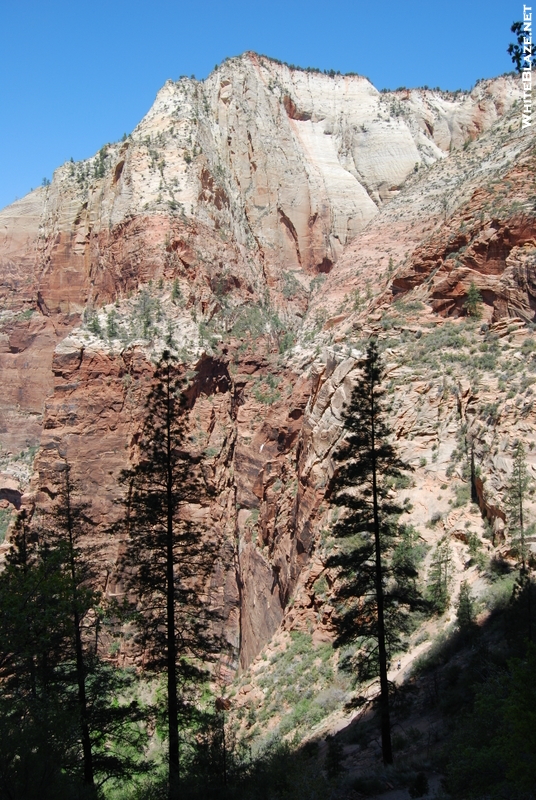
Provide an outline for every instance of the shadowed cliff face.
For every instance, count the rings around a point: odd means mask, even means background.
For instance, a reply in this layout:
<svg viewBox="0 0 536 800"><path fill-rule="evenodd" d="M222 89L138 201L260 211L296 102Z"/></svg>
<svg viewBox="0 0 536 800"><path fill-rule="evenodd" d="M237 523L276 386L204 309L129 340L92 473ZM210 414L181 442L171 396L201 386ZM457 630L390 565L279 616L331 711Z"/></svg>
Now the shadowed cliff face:
<svg viewBox="0 0 536 800"><path fill-rule="evenodd" d="M484 321L498 325L504 316L534 321L535 291L534 153L530 133L516 131L517 82L509 76L479 84L469 95L416 90L381 94L362 76L335 77L295 70L250 53L222 64L206 81L167 82L147 115L126 141L106 146L93 159L57 169L52 183L0 212L0 509L46 504L57 490L58 464L66 459L89 502L104 591L121 595L121 537L105 533L120 516L120 474L135 456L144 405L156 360L165 345L174 348L189 378L189 447L202 457L211 496L193 511L222 545L212 593L223 610L225 629L236 662L246 667L281 626L309 624L319 630L329 630L330 607L321 605L313 586L323 570L318 550L320 531L331 524L325 497L333 469L330 456L341 435L341 414L355 377L366 336L418 335L464 314L464 301L471 282L481 289ZM408 409L402 403L392 418L404 452L419 465L428 446L433 417L447 418L440 451L446 458L454 448L459 409L474 403L474 387L460 385L439 412L433 391L434 366L411 389L414 405L425 397L429 415L408 424ZM492 521L499 518L501 480L483 503ZM422 310L390 319L392 304L401 300ZM424 504L435 479L421 475ZM393 370L403 369L403 349L393 358ZM499 476L502 461L489 462ZM137 655L121 651L126 662Z"/></svg>

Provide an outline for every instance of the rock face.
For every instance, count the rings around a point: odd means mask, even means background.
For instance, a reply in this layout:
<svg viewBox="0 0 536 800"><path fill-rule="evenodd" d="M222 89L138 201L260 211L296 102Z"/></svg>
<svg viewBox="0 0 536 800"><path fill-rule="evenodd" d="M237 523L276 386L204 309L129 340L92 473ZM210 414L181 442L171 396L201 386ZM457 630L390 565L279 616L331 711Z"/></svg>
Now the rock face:
<svg viewBox="0 0 536 800"><path fill-rule="evenodd" d="M410 498L416 509L414 522L422 527L438 484L451 481L445 470L464 419L479 438L482 460L492 477L480 490L481 506L493 526L500 516L509 443L519 432L522 418L504 402L492 438L482 430L488 390L465 389L463 369L448 392L433 363L423 371L416 356L411 377L403 367L408 330L414 344L432 328L462 317L467 290L473 282L483 295L483 316L500 337L505 316L531 322L536 311L534 153L530 131L514 131L519 85L511 76L481 83L466 95L412 89L380 94L364 77L327 75L294 69L251 53L224 63L203 82L184 79L164 85L150 111L125 141L107 146L88 162L64 164L50 184L0 212L0 501L3 509L46 504L57 489L59 462L69 461L74 479L89 502L93 542L101 554L101 586L110 595L121 594L121 540L105 533L120 515L120 474L133 458L155 360L164 347L173 347L189 381L189 445L201 456L211 498L199 512L222 547L213 583L224 612L226 636L241 667L247 667L279 627L309 624L328 636L330 610L314 588L324 569L318 549L322 531L332 524L325 497L332 473L332 452L342 434L342 415L369 333L392 338L390 356L397 403L392 420L403 454L422 472ZM489 391L501 391L491 369ZM523 423L533 435L530 412Z"/></svg>
<svg viewBox="0 0 536 800"><path fill-rule="evenodd" d="M11 298L25 286L31 298L39 291L43 310L78 313L88 301L103 303L159 274L167 244L190 268L196 251L167 229L177 217L188 223L190 235L203 241L207 229L235 242L245 263L240 270L258 290L281 287L284 271L313 276L330 272L344 248L418 168L431 165L493 125L521 94L513 79L502 78L479 85L468 96L417 90L381 94L364 78L357 76L330 76L291 69L251 53L223 64L202 83L186 79L164 85L148 114L125 142L106 146L89 162L60 166L50 187L38 189L0 214L0 242L2 249L2 297Z"/></svg>

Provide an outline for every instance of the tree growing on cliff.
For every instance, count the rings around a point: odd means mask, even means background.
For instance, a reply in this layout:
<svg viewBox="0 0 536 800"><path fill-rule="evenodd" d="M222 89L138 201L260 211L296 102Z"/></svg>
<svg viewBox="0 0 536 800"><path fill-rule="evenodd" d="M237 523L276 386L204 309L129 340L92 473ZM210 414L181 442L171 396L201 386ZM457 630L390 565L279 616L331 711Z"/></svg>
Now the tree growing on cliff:
<svg viewBox="0 0 536 800"><path fill-rule="evenodd" d="M510 634L514 634L516 629L520 628L523 636L528 636L529 641L533 641L533 615L535 587L530 574L529 565L530 550L527 541L527 536L534 532L534 524L527 525L526 503L531 481L528 473L525 450L522 442L518 441L514 449L512 473L505 487L505 507L508 531L511 537L513 551L519 560L520 572L513 591L512 606L518 610L510 624Z"/></svg>
<svg viewBox="0 0 536 800"><path fill-rule="evenodd" d="M461 633L465 635L472 634L476 628L476 616L474 599L467 581L463 581L460 586L460 590L456 607L456 618L458 627Z"/></svg>
<svg viewBox="0 0 536 800"><path fill-rule="evenodd" d="M168 740L168 800L178 799L181 772L180 729L193 711L190 688L206 680L206 665L217 653L218 641L214 633L214 615L211 611L207 588L214 561L215 547L211 545L204 526L192 518L192 510L198 508L207 490L200 469L200 459L187 450L187 405L184 382L173 357L165 350L155 372L154 386L146 402L145 423L139 442L138 463L122 477L128 487L127 508L127 551L125 565L130 573L129 584L138 599L138 618L148 667L166 675L166 715Z"/></svg>
<svg viewBox="0 0 536 800"><path fill-rule="evenodd" d="M427 582L427 594L431 607L436 613L440 615L444 614L448 607L450 602L450 592L452 581L452 554L449 542L447 538L442 538L436 547L430 567Z"/></svg>
<svg viewBox="0 0 536 800"><path fill-rule="evenodd" d="M473 280L472 281L467 292L466 300L463 307L466 309L468 315L478 319L481 313L481 305L483 301L481 294Z"/></svg>
<svg viewBox="0 0 536 800"><path fill-rule="evenodd" d="M520 561L522 572L526 571L528 553L526 541L526 520L525 505L530 483L530 479L527 471L526 454L522 442L518 441L514 450L512 473L506 486L505 497L505 505L509 532L511 536L515 551Z"/></svg>
<svg viewBox="0 0 536 800"><path fill-rule="evenodd" d="M409 612L420 602L416 584L417 573L412 559L392 558L401 537L401 529L397 520L404 509L392 499L393 481L402 476L404 467L391 442L391 432L386 422L382 387L383 371L376 341L370 340L362 372L344 412L345 437L334 458L338 463L331 492L332 502L344 509L332 533L343 540L341 551L330 559L329 565L339 569L337 645L353 642L358 644L357 670L360 678L379 674L382 754L386 765L393 762L389 698L388 665L391 655L400 644L400 635L407 629Z"/></svg>

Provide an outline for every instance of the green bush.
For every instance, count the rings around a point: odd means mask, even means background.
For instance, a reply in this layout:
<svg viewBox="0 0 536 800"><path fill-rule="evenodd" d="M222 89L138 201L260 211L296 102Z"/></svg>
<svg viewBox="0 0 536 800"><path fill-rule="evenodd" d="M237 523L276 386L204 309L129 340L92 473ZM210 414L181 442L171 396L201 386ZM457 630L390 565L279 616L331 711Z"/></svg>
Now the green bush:
<svg viewBox="0 0 536 800"><path fill-rule="evenodd" d="M117 337L119 332L119 329L117 321L117 315L116 310L112 308L107 314L106 327L107 336L109 340L113 339Z"/></svg>
<svg viewBox="0 0 536 800"><path fill-rule="evenodd" d="M3 542L8 528L11 520L11 508L7 507L9 508L4 509L0 508L0 542Z"/></svg>
<svg viewBox="0 0 536 800"><path fill-rule="evenodd" d="M516 574L505 574L507 575L497 576L492 585L488 587L482 599L485 607L489 610L498 610L506 608L511 598L516 578Z"/></svg>
<svg viewBox="0 0 536 800"><path fill-rule="evenodd" d="M87 329L97 336L101 337L103 334L97 312L90 308L86 308L84 315L84 321L86 325Z"/></svg>
<svg viewBox="0 0 536 800"><path fill-rule="evenodd" d="M267 405L271 405L280 398L280 392L277 388L280 379L272 375L269 375L259 380L253 385L253 394L256 400Z"/></svg>
<svg viewBox="0 0 536 800"><path fill-rule="evenodd" d="M183 298L178 279L174 279L172 286L171 296L171 300L174 304L178 304L182 302Z"/></svg>
<svg viewBox="0 0 536 800"><path fill-rule="evenodd" d="M469 484L459 484L454 487L455 495L454 507L461 507L467 504L471 499L471 490Z"/></svg>
<svg viewBox="0 0 536 800"><path fill-rule="evenodd" d="M286 299L292 299L299 291L301 287L295 276L292 272L283 272L283 287L282 291L283 295Z"/></svg>
<svg viewBox="0 0 536 800"><path fill-rule="evenodd" d="M290 331L286 331L279 339L279 353L282 354L293 347L296 341L296 336L294 332Z"/></svg>

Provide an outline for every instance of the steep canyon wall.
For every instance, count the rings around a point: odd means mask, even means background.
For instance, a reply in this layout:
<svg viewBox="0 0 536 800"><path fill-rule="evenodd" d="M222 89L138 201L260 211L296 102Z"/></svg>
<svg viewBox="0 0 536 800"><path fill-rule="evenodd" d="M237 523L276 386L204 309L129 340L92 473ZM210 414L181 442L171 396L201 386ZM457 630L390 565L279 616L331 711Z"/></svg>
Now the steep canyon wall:
<svg viewBox="0 0 536 800"><path fill-rule="evenodd" d="M294 69L250 53L224 63L203 82L185 79L165 84L147 115L125 141L105 146L92 160L60 166L52 182L0 212L0 496L4 509L47 503L57 490L59 463L67 459L91 506L92 540L102 554L101 585L109 594L121 593L120 540L106 533L120 512L120 473L131 461L156 358L170 342L190 379L190 445L201 455L213 498L198 512L222 545L218 583L227 639L243 667L250 663L279 627L301 617L321 626L313 584L323 568L314 553L322 529L330 523L325 497L331 474L331 452L341 434L341 413L368 334L387 335L386 315L397 298L420 303L423 310L392 326L413 331L463 314L467 289L473 281L483 294L485 323L496 326L505 317L535 318L534 144L530 134L514 130L520 86L511 75L478 84L469 94L410 89L382 94L361 76L332 76ZM408 444L414 425L403 427L401 405L396 423L401 446L418 467L428 433L424 423L419 447ZM445 460L454 447L456 402L442 444ZM429 394L417 384L410 387L415 399ZM434 483L423 476L424 493Z"/></svg>

